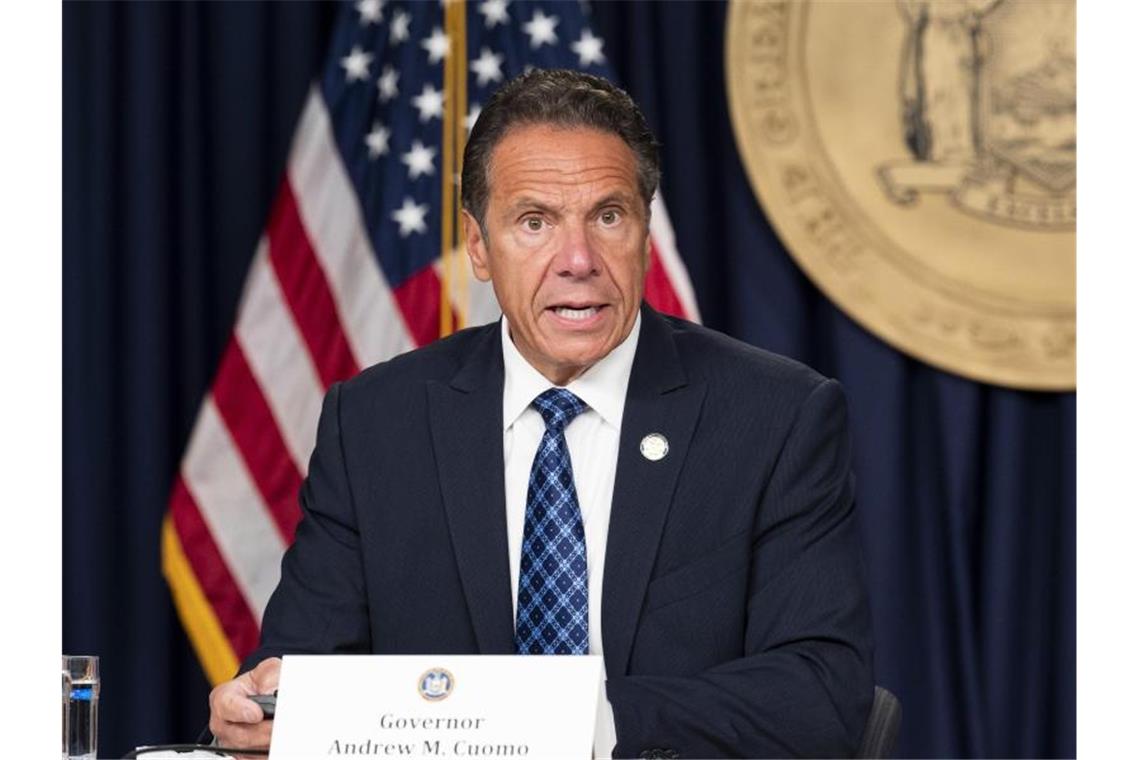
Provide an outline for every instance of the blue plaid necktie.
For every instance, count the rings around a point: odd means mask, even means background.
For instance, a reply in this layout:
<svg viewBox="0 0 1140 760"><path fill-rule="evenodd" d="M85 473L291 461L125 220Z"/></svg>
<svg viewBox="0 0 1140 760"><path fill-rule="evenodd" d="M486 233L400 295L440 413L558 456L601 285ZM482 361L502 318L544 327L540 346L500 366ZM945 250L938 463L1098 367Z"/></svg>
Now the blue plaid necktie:
<svg viewBox="0 0 1140 760"><path fill-rule="evenodd" d="M588 649L587 571L585 537L564 430L565 426L588 407L577 396L563 388L553 388L537 396L533 404L545 420L546 428L535 457L530 474L520 566L515 641L519 654L586 654Z"/></svg>

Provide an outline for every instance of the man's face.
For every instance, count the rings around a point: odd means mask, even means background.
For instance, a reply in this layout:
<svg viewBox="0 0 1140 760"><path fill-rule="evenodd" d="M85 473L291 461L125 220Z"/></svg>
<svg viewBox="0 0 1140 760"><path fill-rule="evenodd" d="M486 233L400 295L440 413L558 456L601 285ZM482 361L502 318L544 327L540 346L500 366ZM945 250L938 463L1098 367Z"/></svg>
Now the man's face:
<svg viewBox="0 0 1140 760"><path fill-rule="evenodd" d="M473 217L464 212L465 238L476 278L491 282L511 329L511 337L523 357L551 381L563 386L611 351L630 333L641 301L649 253L648 218L638 187L635 154L618 136L590 129L535 125L511 129L492 151L488 173L489 199L485 214L486 237Z"/></svg>

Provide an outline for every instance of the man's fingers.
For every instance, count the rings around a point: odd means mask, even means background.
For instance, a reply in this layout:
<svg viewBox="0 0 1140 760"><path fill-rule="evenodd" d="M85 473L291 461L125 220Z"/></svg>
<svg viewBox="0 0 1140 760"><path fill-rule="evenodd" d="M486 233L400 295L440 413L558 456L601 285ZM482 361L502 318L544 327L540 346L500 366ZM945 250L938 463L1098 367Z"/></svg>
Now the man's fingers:
<svg viewBox="0 0 1140 760"><path fill-rule="evenodd" d="M250 695L271 693L276 689L279 678L281 663L280 658L271 658L260 663L256 668L214 688L209 695L210 715L209 728L221 745L236 748L268 748L273 722L265 720L261 707L250 699Z"/></svg>
<svg viewBox="0 0 1140 760"><path fill-rule="evenodd" d="M249 695L256 693L256 686L246 673L238 678L219 685L210 694L209 702L211 713L211 723L216 718L219 723L256 723L261 721L263 716L260 707L249 699Z"/></svg>
<svg viewBox="0 0 1140 760"><path fill-rule="evenodd" d="M235 748L263 748L269 748L273 721L265 721L255 724L225 723L215 726L211 719L211 731L221 746Z"/></svg>
<svg viewBox="0 0 1140 760"><path fill-rule="evenodd" d="M252 670L248 672L257 694L271 694L276 690L279 682L282 660L278 658L268 658L260 663Z"/></svg>
<svg viewBox="0 0 1140 760"><path fill-rule="evenodd" d="M235 682L229 682L217 688L211 702L211 710L212 716L217 717L221 723L236 723L255 724L261 721L263 717L262 711L258 705L248 698L248 691Z"/></svg>

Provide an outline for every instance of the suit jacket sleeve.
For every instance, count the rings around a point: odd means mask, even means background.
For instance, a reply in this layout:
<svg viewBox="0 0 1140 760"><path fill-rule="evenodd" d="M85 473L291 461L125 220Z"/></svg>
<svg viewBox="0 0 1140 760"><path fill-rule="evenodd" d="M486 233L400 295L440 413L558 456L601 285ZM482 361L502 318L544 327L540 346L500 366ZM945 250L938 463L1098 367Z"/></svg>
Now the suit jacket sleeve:
<svg viewBox="0 0 1140 760"><path fill-rule="evenodd" d="M325 398L318 426L317 441L300 495L302 515L294 542L284 555L281 566L281 579L267 606L262 623L261 647L245 660L241 670L248 670L265 658L295 653L367 653L370 649L370 631L355 505L348 483L342 446L340 415L340 384L333 386Z"/></svg>
<svg viewBox="0 0 1140 760"><path fill-rule="evenodd" d="M618 738L614 757L633 756L652 748L669 748L684 757L739 756L852 756L858 745L873 696L870 619L864 584L854 503L845 402L838 383L822 380L802 404L768 480L759 493L753 530L744 651L741 657L688 677L634 675L608 679L607 692L615 714Z"/></svg>

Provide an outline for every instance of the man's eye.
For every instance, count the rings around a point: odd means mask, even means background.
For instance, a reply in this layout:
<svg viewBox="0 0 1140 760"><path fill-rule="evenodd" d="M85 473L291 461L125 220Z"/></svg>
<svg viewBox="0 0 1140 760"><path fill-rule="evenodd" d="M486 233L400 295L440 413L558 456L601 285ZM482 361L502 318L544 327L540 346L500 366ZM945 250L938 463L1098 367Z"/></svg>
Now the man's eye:
<svg viewBox="0 0 1140 760"><path fill-rule="evenodd" d="M602 212L599 218L602 224L606 226L611 226L617 223L620 219L620 214L614 210L607 210Z"/></svg>
<svg viewBox="0 0 1140 760"><path fill-rule="evenodd" d="M534 232L540 232L543 228L543 221L537 217L529 217L523 221L528 230Z"/></svg>

